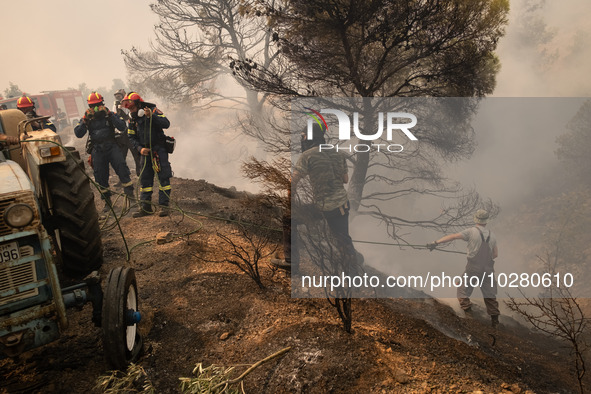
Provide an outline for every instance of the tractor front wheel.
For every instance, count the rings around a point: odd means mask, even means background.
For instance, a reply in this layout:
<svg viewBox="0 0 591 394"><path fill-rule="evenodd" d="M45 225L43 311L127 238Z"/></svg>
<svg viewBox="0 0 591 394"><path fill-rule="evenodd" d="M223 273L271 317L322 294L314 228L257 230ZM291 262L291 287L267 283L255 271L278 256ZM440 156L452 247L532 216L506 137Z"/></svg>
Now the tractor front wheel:
<svg viewBox="0 0 591 394"><path fill-rule="evenodd" d="M125 370L130 362L137 361L143 349L143 341L137 326L141 318L138 308L139 300L134 270L130 268L116 267L109 273L104 293L102 317L103 337L103 344L106 361L113 368L119 370Z"/></svg>

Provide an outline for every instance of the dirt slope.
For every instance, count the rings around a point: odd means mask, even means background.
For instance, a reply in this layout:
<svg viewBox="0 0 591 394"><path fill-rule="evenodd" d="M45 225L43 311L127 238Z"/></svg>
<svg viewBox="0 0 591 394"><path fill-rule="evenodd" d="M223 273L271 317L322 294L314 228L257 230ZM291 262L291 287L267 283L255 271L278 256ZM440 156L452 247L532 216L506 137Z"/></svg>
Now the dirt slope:
<svg viewBox="0 0 591 394"><path fill-rule="evenodd" d="M494 332L484 316L473 320L460 319L450 307L431 299L408 300L402 299L354 300L353 334L343 331L334 309L323 299L291 299L290 294L290 277L281 271L273 271L264 260L261 269L266 290L259 289L252 280L232 265L220 262L225 246L216 235L218 231L225 234L235 232L235 225L228 220L259 221L279 229L274 208L253 202L253 196L198 181L173 178L173 197L182 209L193 213L191 219L176 212L169 218L151 217L136 219L126 216L120 222L128 247L132 249L130 263L125 262L126 254L124 242L116 227L106 226L103 234L106 262L104 273L116 265L129 264L136 269L143 315L142 330L145 334L146 351L140 362L159 393L179 392L179 377L189 377L196 363L227 365L251 364L286 347L292 347L287 354L260 367L246 378L245 387L247 393L409 393L506 392L523 393L529 390L538 393L576 392L575 378L569 370L569 354L555 342L525 329L506 317L502 317L503 329ZM90 323L90 307L70 311L70 327L59 342L25 355L19 360L0 360L0 392L67 392L82 393L92 391L97 378L106 372L102 354L101 331ZM157 244L153 241L160 232L170 232L175 238L169 243Z"/></svg>

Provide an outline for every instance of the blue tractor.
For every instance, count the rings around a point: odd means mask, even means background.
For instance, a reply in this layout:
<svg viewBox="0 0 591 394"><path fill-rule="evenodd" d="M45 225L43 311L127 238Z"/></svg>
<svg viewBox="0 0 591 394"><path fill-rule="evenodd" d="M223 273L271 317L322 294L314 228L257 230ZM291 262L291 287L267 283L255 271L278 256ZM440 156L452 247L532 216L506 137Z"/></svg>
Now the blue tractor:
<svg viewBox="0 0 591 394"><path fill-rule="evenodd" d="M20 110L0 110L0 133L19 137L25 134L28 138L15 149L5 145L0 152L0 357L15 357L26 351L40 347L56 340L68 324L66 309L92 303L92 322L103 329L103 345L106 361L113 369L123 369L141 355L143 343L138 327L140 319L138 290L134 270L129 267L118 267L110 271L103 286L99 271L103 262L103 250L98 219L90 183L79 154L74 148L63 147L57 134L47 129L33 131L31 124L45 118L28 119ZM75 283L67 287L60 287L60 275Z"/></svg>

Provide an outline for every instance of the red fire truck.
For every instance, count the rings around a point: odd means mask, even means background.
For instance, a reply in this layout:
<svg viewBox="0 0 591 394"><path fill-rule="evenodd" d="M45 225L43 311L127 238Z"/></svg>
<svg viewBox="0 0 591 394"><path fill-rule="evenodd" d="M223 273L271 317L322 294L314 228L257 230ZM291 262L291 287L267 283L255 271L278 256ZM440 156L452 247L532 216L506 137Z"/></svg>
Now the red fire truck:
<svg viewBox="0 0 591 394"><path fill-rule="evenodd" d="M59 129L72 124L80 118L86 109L85 102L79 90L70 89L66 90L44 91L39 94L28 95L35 103L36 111L38 115L53 117L53 121ZM7 109L16 108L16 103L19 97L14 97L0 100L0 105L6 105Z"/></svg>

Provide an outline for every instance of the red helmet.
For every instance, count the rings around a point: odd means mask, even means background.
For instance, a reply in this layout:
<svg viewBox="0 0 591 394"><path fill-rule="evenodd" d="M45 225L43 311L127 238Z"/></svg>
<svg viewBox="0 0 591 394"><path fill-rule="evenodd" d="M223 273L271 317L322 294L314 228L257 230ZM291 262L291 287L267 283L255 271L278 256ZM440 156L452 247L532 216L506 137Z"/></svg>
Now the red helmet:
<svg viewBox="0 0 591 394"><path fill-rule="evenodd" d="M103 101L103 99L102 95L96 92L93 92L88 96L87 101L89 105L98 104L102 103Z"/></svg>
<svg viewBox="0 0 591 394"><path fill-rule="evenodd" d="M137 103L142 102L144 101L138 93L134 92L131 92L126 95L122 101L122 105L126 108L128 108L130 103L132 102L132 101Z"/></svg>
<svg viewBox="0 0 591 394"><path fill-rule="evenodd" d="M28 96L24 95L18 99L17 102L17 108L21 109L22 108L27 108L34 107L34 102Z"/></svg>

